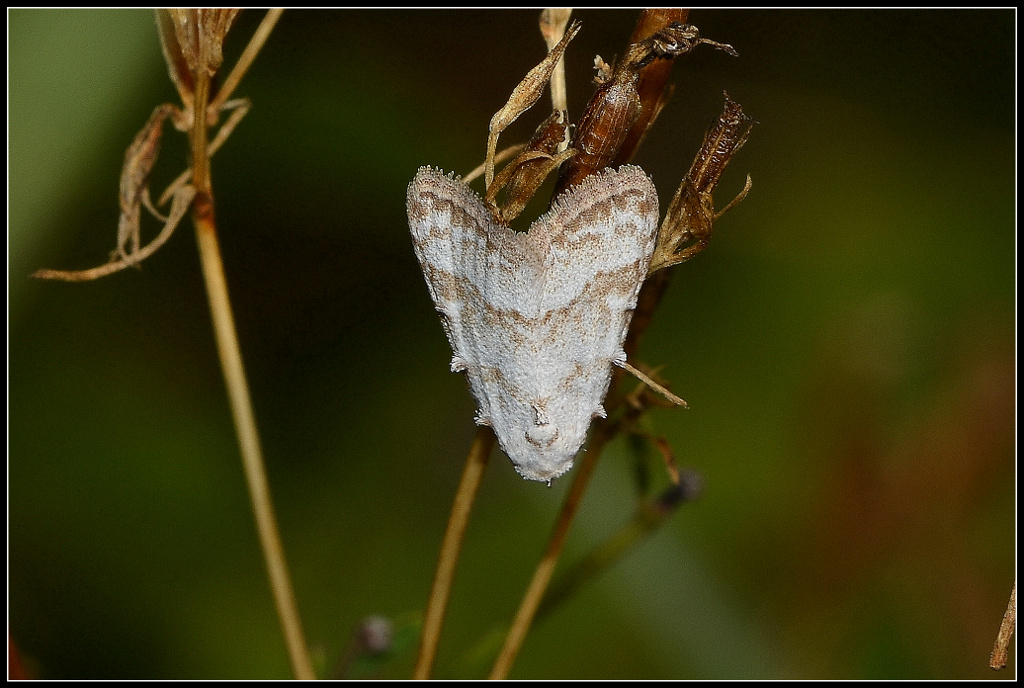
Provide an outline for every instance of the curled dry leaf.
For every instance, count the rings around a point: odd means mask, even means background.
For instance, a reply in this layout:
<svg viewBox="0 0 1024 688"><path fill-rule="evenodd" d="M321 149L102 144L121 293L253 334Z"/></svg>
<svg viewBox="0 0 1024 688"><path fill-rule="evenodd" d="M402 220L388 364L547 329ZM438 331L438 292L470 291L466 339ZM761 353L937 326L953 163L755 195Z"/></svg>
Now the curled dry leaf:
<svg viewBox="0 0 1024 688"><path fill-rule="evenodd" d="M68 271L43 269L33 273L33 277L44 279L54 279L66 281L88 281L112 274L132 265L136 265L151 255L167 241L188 210L195 195L195 189L190 185L185 185L176 190L171 199L171 207L165 220L164 227L154 240L123 259L114 259L107 263L95 268L78 271Z"/></svg>
<svg viewBox="0 0 1024 688"><path fill-rule="evenodd" d="M110 258L115 259L128 260L140 249L140 210L144 202L150 209L148 186L149 178L158 156L164 121L178 110L171 104L162 104L155 109L147 123L138 133L126 151L120 182L120 215L118 228L117 247Z"/></svg>
<svg viewBox="0 0 1024 688"><path fill-rule="evenodd" d="M489 127L485 184L489 188L494 178L494 159L498 137L504 130L522 114L536 103L542 95L556 65L561 58L569 42L575 37L581 26L578 22L574 22L559 42L537 66L533 68L515 88L506 104L492 117Z"/></svg>

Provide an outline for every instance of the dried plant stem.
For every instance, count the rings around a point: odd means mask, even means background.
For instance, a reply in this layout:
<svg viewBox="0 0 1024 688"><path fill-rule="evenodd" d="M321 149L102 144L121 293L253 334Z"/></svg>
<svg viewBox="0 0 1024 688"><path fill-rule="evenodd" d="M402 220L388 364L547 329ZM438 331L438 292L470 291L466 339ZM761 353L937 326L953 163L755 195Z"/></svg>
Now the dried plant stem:
<svg viewBox="0 0 1024 688"><path fill-rule="evenodd" d="M212 206L207 195L195 202L194 219L202 265L221 364L224 375L259 537L279 617L295 677L301 679L315 679L302 628L272 505L258 433L242 362L221 261Z"/></svg>
<svg viewBox="0 0 1024 688"><path fill-rule="evenodd" d="M260 542L294 675L299 679L314 680L315 676L307 649L274 513L262 457L262 451L236 333L217 236L209 170L209 154L207 145L206 118L195 116L191 133L193 181L196 193L193 209L193 218L218 350L238 439ZM202 73L196 84L196 112L204 112L209 93L209 81Z"/></svg>
<svg viewBox="0 0 1024 688"><path fill-rule="evenodd" d="M546 8L541 12L540 23L540 29L549 51L553 50L561 40L568 25L572 10L571 8ZM567 111L567 88L564 55L557 63L550 79L550 86L552 97L552 104L555 111ZM567 140L560 150L564 150L568 143Z"/></svg>
<svg viewBox="0 0 1024 688"><path fill-rule="evenodd" d="M630 521L594 548L583 558L558 578L546 592L537 611L536 618L540 619L555 608L593 578L619 560L631 549L638 545L664 524L676 511L679 506L697 497L702 490L702 481L696 473L686 473L680 483L672 486L655 499L641 503Z"/></svg>
<svg viewBox="0 0 1024 688"><path fill-rule="evenodd" d="M210 104L215 111L219 111L237 86L266 41L283 12L283 8L270 8L264 17L243 53L226 79Z"/></svg>
<svg viewBox="0 0 1024 688"><path fill-rule="evenodd" d="M1007 608L1004 614L990 658L990 668L997 670L1004 668L1007 662L1009 644L1016 627L1016 580L1011 591Z"/></svg>
<svg viewBox="0 0 1024 688"><path fill-rule="evenodd" d="M534 623L538 622L601 573L617 562L631 549L639 544L669 520L679 506L696 498L702 490L702 483L698 474L685 473L679 483L670 487L655 499L641 502L631 520L601 543L592 548L587 554L570 568L554 578L544 594L534 617ZM464 654L459 666L466 667L475 666L479 658L495 658L508 631L508 625L502 625L493 629Z"/></svg>
<svg viewBox="0 0 1024 688"><path fill-rule="evenodd" d="M496 153L494 161L496 165L501 163L517 155L525 149L527 144L516 144ZM473 170L463 177L463 182L468 184L484 173L487 165L486 161L478 166Z"/></svg>
<svg viewBox="0 0 1024 688"><path fill-rule="evenodd" d="M66 281L87 281L97 279L112 274L132 265L137 265L154 253L170 238L180 221L188 211L194 196L194 189L190 186L179 186L169 198L172 204L163 228L159 234L148 244L124 258L118 259L92 269L73 271L42 269L32 274L33 278L54 279Z"/></svg>
<svg viewBox="0 0 1024 688"><path fill-rule="evenodd" d="M593 435L581 462L576 468L573 482L563 504L545 550L539 562L507 635L505 642L488 679L501 680L506 678L531 625L547 589L564 546L569 530L582 498L607 439L608 423L604 420L597 420L592 431Z"/></svg>
<svg viewBox="0 0 1024 688"><path fill-rule="evenodd" d="M425 613L417 662L413 679L429 679L432 671L455 570L472 506L486 466L495 442L495 435L489 427L480 426L468 455L456 494L445 533Z"/></svg>

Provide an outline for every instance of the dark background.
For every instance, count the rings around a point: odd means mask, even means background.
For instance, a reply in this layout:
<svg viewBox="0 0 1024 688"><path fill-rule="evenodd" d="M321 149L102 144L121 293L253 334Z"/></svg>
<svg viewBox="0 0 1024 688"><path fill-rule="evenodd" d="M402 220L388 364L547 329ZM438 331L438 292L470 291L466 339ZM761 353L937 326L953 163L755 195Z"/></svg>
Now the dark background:
<svg viewBox="0 0 1024 688"><path fill-rule="evenodd" d="M706 36L735 45L739 59L703 47L675 65L676 91L635 160L653 176L665 207L727 92L760 122L718 187L719 208L753 175L751 195L720 221L709 251L679 268L640 351L691 405L689 411L655 410L649 423L708 484L705 495L534 629L511 676L518 678L1013 678L1016 659L999 675L986 666L1015 571L1015 11L699 11L689 17ZM285 678L289 670L254 532L189 222L144 266L84 285L29 280L35 268L88 268L105 262L116 235L118 181L124 149L158 103L175 100L149 11L9 11L9 628L31 672L45 678ZM544 51L533 11L287 11L238 91L254 108L214 160L213 177L224 260L283 536L307 635L322 663L332 664L358 620L371 612L408 620L425 602L445 520L473 430L473 404L462 377L448 372L449 350L413 256L404 211L405 188L420 164L465 174L483 159L488 120ZM527 484L498 453L488 468L469 529L439 656L439 673L450 675L465 650L515 609L570 480ZM629 519L635 500L624 443L606 452L569 540L570 563ZM567 50L571 118L577 119L592 90L592 58L622 56L636 11L578 11L584 29ZM167 127L155 189L184 169L184 137ZM226 65L232 65L263 13L246 10L229 34ZM546 99L501 140L522 140L547 112ZM410 675L411 650L384 668L386 678Z"/></svg>

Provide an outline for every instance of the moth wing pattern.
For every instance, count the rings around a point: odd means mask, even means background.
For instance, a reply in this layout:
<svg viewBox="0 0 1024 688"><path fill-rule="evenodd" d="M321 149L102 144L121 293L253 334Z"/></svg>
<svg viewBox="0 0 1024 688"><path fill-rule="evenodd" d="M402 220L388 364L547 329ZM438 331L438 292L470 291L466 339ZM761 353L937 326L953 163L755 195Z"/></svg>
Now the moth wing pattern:
<svg viewBox="0 0 1024 688"><path fill-rule="evenodd" d="M408 213L415 251L454 352L452 370L466 370L471 391L478 404L477 423L492 425L501 446L523 477L547 482L569 470L594 416L604 416L602 402L610 381L612 365L626 360L622 347L640 287L646 275L657 236L658 200L654 185L640 167L628 166L594 175L556 199L551 209L532 224L528 233L517 233L496 223L484 202L461 181L430 167L421 168L408 189Z"/></svg>
<svg viewBox="0 0 1024 688"><path fill-rule="evenodd" d="M512 231L497 224L482 199L459 179L430 167L421 167L409 188L407 205L414 248L432 297L453 350L452 372L466 371L470 377L471 390L479 405L477 423L491 425L493 392L489 394L481 383L480 366L506 359L511 355L500 341L495 341L496 315L516 311L515 294L526 287L517 282L526 256Z"/></svg>

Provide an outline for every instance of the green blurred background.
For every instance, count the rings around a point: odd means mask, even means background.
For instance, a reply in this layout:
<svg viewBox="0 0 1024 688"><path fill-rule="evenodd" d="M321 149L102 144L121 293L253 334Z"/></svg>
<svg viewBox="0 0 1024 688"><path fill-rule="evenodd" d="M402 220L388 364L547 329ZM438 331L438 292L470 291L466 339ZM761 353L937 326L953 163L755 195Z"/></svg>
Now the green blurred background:
<svg viewBox="0 0 1024 688"><path fill-rule="evenodd" d="M1013 678L1016 654L1001 674L986 666L1015 573L1015 11L741 11L701 10L689 16L705 36L737 46L738 60L704 47L676 64L675 93L637 157L667 203L728 91L759 124L724 176L716 198L722 207L752 174L750 197L722 219L708 251L678 269L640 353L692 405L689 411L655 410L650 427L670 441L680 464L704 475L706 494L534 629L511 676L520 678ZM93 268L115 247L118 181L124 150L157 104L174 100L150 11L19 10L9 16L9 628L34 676L49 678L286 678L289 670L254 532L189 223L140 268L84 285L33 281L35 268ZM238 91L254 107L213 163L223 253L280 523L308 639L328 666L366 614L406 619L425 602L448 509L473 432L473 405L463 378L447 371L450 352L412 253L404 208L405 188L420 164L466 173L483 159L488 119L545 51L531 11L288 11ZM570 480L527 484L498 453L488 468L468 533L439 657L440 675L451 674L466 648L514 611ZM605 454L571 536L565 561L573 561L629 519L635 504L627 447L619 441ZM592 91L593 55L622 56L636 11L578 11L584 29L567 51L571 118L577 119ZM160 188L184 167L184 138L167 127L155 186ZM263 12L246 11L228 35L227 65L243 48ZM520 141L548 111L543 103L502 139ZM383 670L384 677L408 677L413 657L406 651Z"/></svg>

